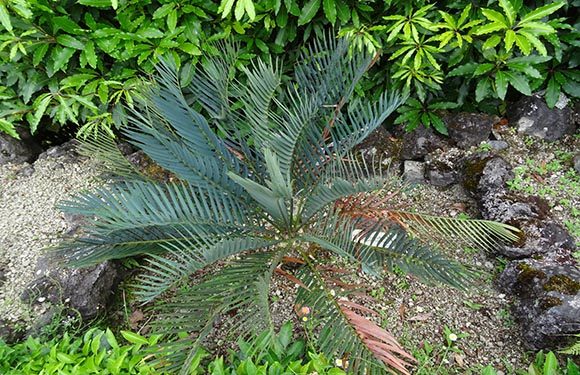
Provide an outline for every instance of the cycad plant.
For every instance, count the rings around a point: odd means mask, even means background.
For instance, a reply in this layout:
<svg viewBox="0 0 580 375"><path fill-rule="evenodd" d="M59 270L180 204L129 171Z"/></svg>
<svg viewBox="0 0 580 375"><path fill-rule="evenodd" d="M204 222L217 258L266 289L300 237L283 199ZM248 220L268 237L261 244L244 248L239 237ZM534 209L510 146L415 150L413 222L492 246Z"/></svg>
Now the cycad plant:
<svg viewBox="0 0 580 375"><path fill-rule="evenodd" d="M104 139L90 147L122 175L103 188L81 195L62 205L65 210L95 218L87 226L85 236L63 243L55 253L75 266L138 255L148 256L136 294L145 302L156 301L156 328L174 341L165 344L161 364L185 375L197 349L219 318L231 315L237 322L231 325L241 336L274 328L269 305L273 280L279 276L296 284L295 310L301 318L307 318L317 336L316 348L329 357L343 360L349 371L361 374L380 374L390 371L405 373L413 360L378 323L371 310L351 298L352 289L339 282L334 266L326 264L331 253L376 276L396 266L428 282L435 281L463 288L475 273L440 255L437 249L461 244L490 249L515 239L515 228L489 221L445 219L388 209L402 185L394 174L366 164L354 155L354 147L374 130L405 100L395 93L384 93L375 104L353 98L355 86L374 61L373 56L348 56L348 44L328 38L306 49L291 78L283 75L278 64L261 60L243 70L244 80L237 80L233 74L236 57L235 48L225 47L220 57L209 58L195 74L187 95L183 93L179 76L169 64L161 65L155 87L146 93L147 100L132 116L125 135L160 166L173 174L171 182L158 182L134 171ZM191 283L192 274L202 281Z"/></svg>

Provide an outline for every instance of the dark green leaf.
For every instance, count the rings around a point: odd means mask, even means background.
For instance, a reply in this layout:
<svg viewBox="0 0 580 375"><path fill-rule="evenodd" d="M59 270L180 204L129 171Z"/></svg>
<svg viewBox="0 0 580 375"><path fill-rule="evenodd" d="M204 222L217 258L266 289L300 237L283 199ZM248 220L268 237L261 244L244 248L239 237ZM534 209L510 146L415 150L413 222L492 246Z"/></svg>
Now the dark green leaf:
<svg viewBox="0 0 580 375"><path fill-rule="evenodd" d="M487 73L496 67L494 66L496 65L489 63L483 63L478 65L473 74L475 76L483 75L483 74Z"/></svg>
<svg viewBox="0 0 580 375"><path fill-rule="evenodd" d="M535 9L531 11L527 14L520 20L520 24L526 23L530 21L534 21L539 20L553 13L562 7L566 5L566 1L558 1L550 3Z"/></svg>
<svg viewBox="0 0 580 375"><path fill-rule="evenodd" d="M580 98L580 85L578 82L570 80L565 83L562 87L563 90L569 95L576 98Z"/></svg>
<svg viewBox="0 0 580 375"><path fill-rule="evenodd" d="M64 16L56 17L51 19L53 26L53 30L56 35L60 29L68 33L78 35L83 33L82 29L77 23L73 21L68 17Z"/></svg>
<svg viewBox="0 0 580 375"><path fill-rule="evenodd" d="M36 66L41 62L43 61L44 57L48 51L49 45L48 43L42 43L38 45L38 47L34 50L33 57L33 65Z"/></svg>
<svg viewBox="0 0 580 375"><path fill-rule="evenodd" d="M499 0L499 4L506 16L510 26L514 24L516 19L517 13L513 5L510 0Z"/></svg>
<svg viewBox="0 0 580 375"><path fill-rule="evenodd" d="M5 29L9 32L11 33L13 29L12 25L8 11L3 3L0 3L0 22Z"/></svg>
<svg viewBox="0 0 580 375"><path fill-rule="evenodd" d="M458 107L458 104L453 102L436 102L429 104L428 108L436 110L449 109L454 109Z"/></svg>
<svg viewBox="0 0 580 375"><path fill-rule="evenodd" d="M473 75L476 69L478 68L479 64L475 63L468 63L466 64L453 69L446 75L449 77L460 76Z"/></svg>
<svg viewBox="0 0 580 375"><path fill-rule="evenodd" d="M489 77L486 77L486 78L479 80L476 87L476 101L479 102L483 100L484 98L488 96L491 90L491 82Z"/></svg>
<svg viewBox="0 0 580 375"><path fill-rule="evenodd" d="M158 19L166 17L171 11L175 9L175 5L177 5L173 2L169 2L157 8L153 14L153 19Z"/></svg>
<svg viewBox="0 0 580 375"><path fill-rule="evenodd" d="M483 29L487 26L495 24L499 24L503 28L507 28L509 27L511 22L508 23L505 18L501 13L491 9L482 9L482 14L491 21L492 21L492 24L485 25L479 28L479 30Z"/></svg>
<svg viewBox="0 0 580 375"><path fill-rule="evenodd" d="M94 69L97 67L97 56L95 52L95 49L94 42L91 41L87 42L87 43L83 52L84 55L88 64Z"/></svg>
<svg viewBox="0 0 580 375"><path fill-rule="evenodd" d="M104 8L108 8L113 6L111 5L113 5L111 0L77 0L79 4L85 5L93 7Z"/></svg>
<svg viewBox="0 0 580 375"><path fill-rule="evenodd" d="M429 113L429 117L433 126L435 130L444 135L448 135L448 131L446 126L442 119L438 116L433 113Z"/></svg>
<svg viewBox="0 0 580 375"><path fill-rule="evenodd" d="M532 94L528 81L525 77L519 74L511 72L507 72L505 73L509 80L509 83L517 90L523 94L529 96Z"/></svg>
<svg viewBox="0 0 580 375"><path fill-rule="evenodd" d="M304 6L301 11L300 16L298 20L298 24L299 26L304 25L311 21L317 13L320 7L320 0L309 0Z"/></svg>
<svg viewBox="0 0 580 375"><path fill-rule="evenodd" d="M21 139L19 135L16 131L16 129L13 124L4 119L0 118L0 132L3 132L17 139Z"/></svg>
<svg viewBox="0 0 580 375"><path fill-rule="evenodd" d="M337 12L335 0L323 0L323 8L326 18L331 22L329 23L334 24L336 21L337 16Z"/></svg>
<svg viewBox="0 0 580 375"><path fill-rule="evenodd" d="M505 24L496 22L488 24L478 27L475 32L476 35L483 35L502 30L506 28Z"/></svg>
<svg viewBox="0 0 580 375"><path fill-rule="evenodd" d="M545 94L545 99L547 104L549 108L553 108L557 102L559 98L560 94L560 85L553 76L552 76L548 82Z"/></svg>
<svg viewBox="0 0 580 375"><path fill-rule="evenodd" d="M75 51L73 48L66 48L66 47L59 50L58 49L56 54L53 54L54 62L53 69L56 71L60 70L66 67L70 59L73 55Z"/></svg>
<svg viewBox="0 0 580 375"><path fill-rule="evenodd" d="M146 38L160 38L164 37L164 33L158 29L156 28L150 27L146 27L137 31L136 35Z"/></svg>
<svg viewBox="0 0 580 375"><path fill-rule="evenodd" d="M57 37L57 43L65 47L81 50L85 47L85 45L77 39L71 36L66 34L62 34Z"/></svg>
<svg viewBox="0 0 580 375"><path fill-rule="evenodd" d="M495 79L496 91L500 99L504 100L507 92L508 82L508 77L505 73L501 71L497 71L496 74Z"/></svg>
<svg viewBox="0 0 580 375"><path fill-rule="evenodd" d="M498 35L494 35L490 37L483 43L482 49L487 49L496 47L501 41L501 37Z"/></svg>
<svg viewBox="0 0 580 375"><path fill-rule="evenodd" d="M34 110L35 108L34 114L30 123L30 128L31 134L34 134L36 131L39 123L52 99L51 94L45 94L37 98L34 103Z"/></svg>
<svg viewBox="0 0 580 375"><path fill-rule="evenodd" d="M351 17L350 10L348 6L344 1L345 0L335 0L336 7L337 11L337 15L341 22L345 23L349 21Z"/></svg>
<svg viewBox="0 0 580 375"><path fill-rule="evenodd" d="M174 32L177 25L178 14L176 9L175 11L175 9L171 11L167 17L167 26L170 32Z"/></svg>

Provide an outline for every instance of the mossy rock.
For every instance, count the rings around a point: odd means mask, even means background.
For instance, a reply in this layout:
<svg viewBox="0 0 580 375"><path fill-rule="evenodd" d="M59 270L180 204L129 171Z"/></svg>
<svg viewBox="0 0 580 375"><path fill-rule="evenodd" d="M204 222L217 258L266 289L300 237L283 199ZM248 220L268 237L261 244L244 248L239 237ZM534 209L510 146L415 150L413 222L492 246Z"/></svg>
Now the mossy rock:
<svg viewBox="0 0 580 375"><path fill-rule="evenodd" d="M559 298L552 296L545 296L545 297L541 299L539 305L541 309L546 310L550 309L550 308L562 305L563 301Z"/></svg>
<svg viewBox="0 0 580 375"><path fill-rule="evenodd" d="M552 291L557 292L562 294L575 295L580 291L580 283L565 275L555 275L550 277L543 287L547 291Z"/></svg>
<svg viewBox="0 0 580 375"><path fill-rule="evenodd" d="M488 153L483 154L479 154L466 160L463 167L463 176L462 185L465 189L473 194L477 192L478 185L483 173L483 171L489 160L491 160L493 156Z"/></svg>
<svg viewBox="0 0 580 375"><path fill-rule="evenodd" d="M522 284L526 284L531 282L535 279L546 279L546 273L538 269L537 269L526 263L518 263L517 268L520 272L517 278L518 283Z"/></svg>

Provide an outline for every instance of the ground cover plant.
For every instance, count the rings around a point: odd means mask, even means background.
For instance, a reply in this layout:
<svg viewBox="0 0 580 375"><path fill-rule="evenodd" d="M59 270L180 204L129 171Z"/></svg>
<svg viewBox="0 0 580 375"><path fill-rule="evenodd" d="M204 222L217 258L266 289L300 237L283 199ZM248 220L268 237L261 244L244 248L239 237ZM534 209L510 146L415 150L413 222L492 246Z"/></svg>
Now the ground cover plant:
<svg viewBox="0 0 580 375"><path fill-rule="evenodd" d="M536 354L535 360L531 363L527 369L521 370L515 370L516 375L545 375L549 374L560 375L571 375L580 374L580 369L576 363L571 359L569 358L561 365L556 356L553 352L544 353L542 350ZM482 370L482 375L497 375L498 373L492 366L488 366Z"/></svg>
<svg viewBox="0 0 580 375"><path fill-rule="evenodd" d="M154 374L164 374L152 366L150 352L161 338L158 334L147 337L132 331L121 331L116 335L109 329L102 329L93 327L79 335L65 333L51 339L29 337L23 343L7 344L0 340L0 371L6 375L71 374L101 374L105 375ZM233 374L243 375L262 374L307 374L336 375L345 374L344 369L336 365L343 361L333 361L320 354L310 351L307 342L293 337L292 323L285 323L277 334L266 331L247 340L239 340L235 349L231 349L226 356L213 356L204 349L199 349L194 355L189 374L210 374L214 375ZM511 369L509 373L520 375L575 375L579 373L578 366L570 359L560 363L553 352L539 352L526 369ZM427 365L427 361L435 357L437 348L429 345L424 347L418 358L421 363L416 374L442 374L446 372L436 365ZM491 365L484 368L469 370L469 374L490 375L497 375L498 371ZM452 348L453 342L448 339L445 348ZM447 337L457 340L453 333L447 332Z"/></svg>
<svg viewBox="0 0 580 375"><path fill-rule="evenodd" d="M376 99L386 87L396 86L413 93L395 121L411 129L421 124L445 133L445 126L441 119L441 111L453 109L501 112L504 100L515 94L530 95L532 91L544 90L547 103L553 108L561 93L578 98L578 18L574 11L578 1L536 2L507 0L497 2L456 0L437 3L421 0L408 1L292 0L225 0L220 3L196 0L177 3L165 0L147 1L104 0L60 1L56 2L9 0L0 5L0 94L0 130L17 137L17 129L34 133L43 130L73 129L85 137L103 129L111 131L126 118L123 104L131 106L159 57L170 57L184 66L182 83L187 84L201 56L216 53L211 42L231 38L243 44L239 67L247 65L252 57L273 54L284 56L283 72L291 71L301 43L332 29L339 35L349 38L354 55L364 49L382 54L370 77L358 91L360 96Z"/></svg>
<svg viewBox="0 0 580 375"><path fill-rule="evenodd" d="M383 373L389 369L407 373L413 358L372 318L374 312L351 298L357 291L340 281L340 270L325 262L325 253L334 253L375 276L396 267L423 280L464 288L477 273L445 258L438 250L459 245L488 250L517 239L517 229L497 222L434 217L388 208L402 187L397 176L377 165L369 165L353 155L353 149L385 120L405 99L396 92L385 92L374 104L352 97L356 86L375 61L376 55L359 54L350 58L348 44L328 36L305 50L291 80L284 78L275 60L256 60L245 70L246 78L242 83L230 74L237 61L237 50L224 45L222 57L209 59L193 77L187 101L178 74L169 63L160 65L156 84L142 95L146 100L131 115L125 135L161 167L170 172L169 182L157 182L136 172L104 137L89 147L124 178L63 204L63 210L94 218L86 228L86 236L60 244L53 254L78 267L110 259L147 255L148 260L135 293L145 302L157 301L154 328L171 340L162 345L159 365L186 374L196 353L218 318L236 316L231 330L242 336L275 330L269 306L269 292L274 278L282 277L298 285L294 309L301 319L308 322L316 338L316 349L327 357L340 359L352 373ZM200 282L190 285L188 278L203 271Z"/></svg>
<svg viewBox="0 0 580 375"><path fill-rule="evenodd" d="M133 331L121 331L117 336L109 329L90 328L80 337L70 336L67 332L61 337L56 337L47 341L31 337L21 343L9 345L0 340L0 369L4 375L73 374L130 375L164 374L150 365L150 352L161 338L158 334L145 337ZM335 375L346 374L343 370L330 364L323 355L307 353L304 341L292 341L292 326L286 323L277 335L264 339L270 332L254 337L249 341L239 341L237 350L231 350L228 356L211 358L207 351L200 349L195 353L188 375L208 374L219 375L234 374L243 375L266 374L310 374L314 372L323 375Z"/></svg>

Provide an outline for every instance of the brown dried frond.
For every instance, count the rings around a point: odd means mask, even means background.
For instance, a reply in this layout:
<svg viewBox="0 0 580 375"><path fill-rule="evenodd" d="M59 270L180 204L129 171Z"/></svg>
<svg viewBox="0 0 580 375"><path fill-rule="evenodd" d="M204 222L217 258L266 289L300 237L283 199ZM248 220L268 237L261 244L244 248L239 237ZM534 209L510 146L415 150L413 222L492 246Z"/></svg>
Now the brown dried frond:
<svg viewBox="0 0 580 375"><path fill-rule="evenodd" d="M388 366L399 371L403 374L410 374L407 368L411 366L410 362L417 362L410 354L405 351L391 334L373 322L358 314L354 310L368 312L368 308L349 301L338 301L341 310L367 348L372 352L375 357L379 359Z"/></svg>

